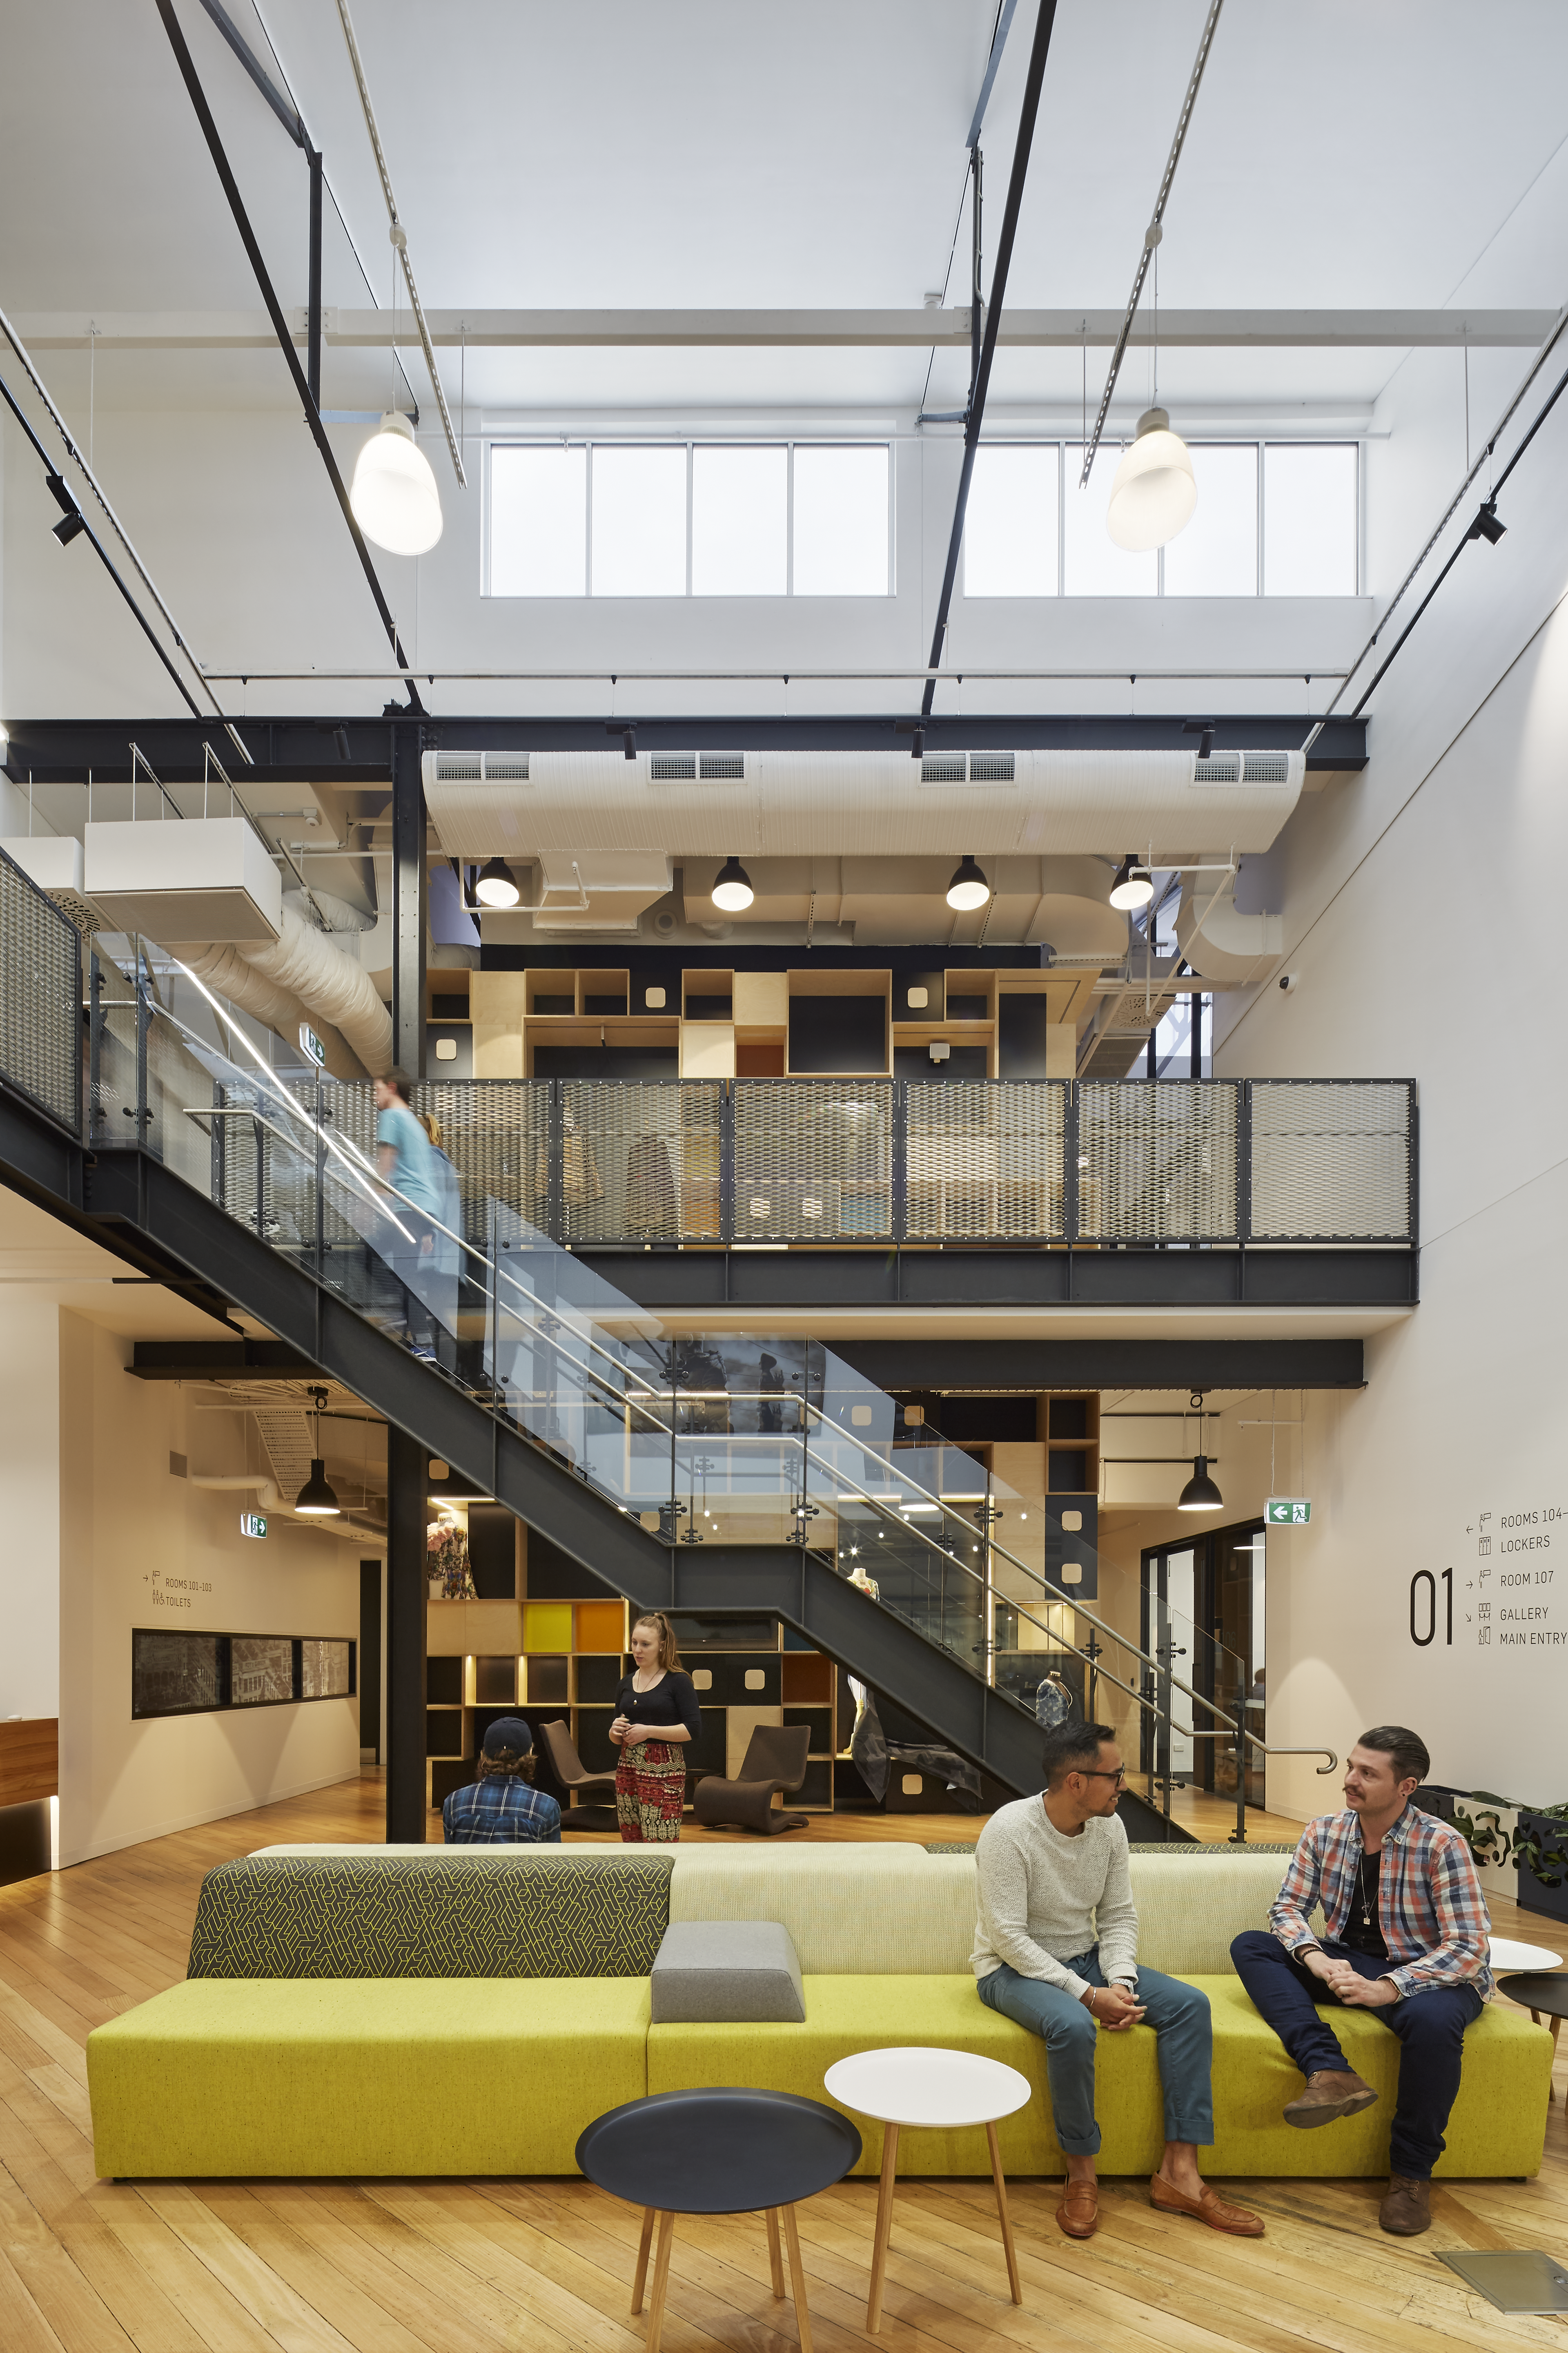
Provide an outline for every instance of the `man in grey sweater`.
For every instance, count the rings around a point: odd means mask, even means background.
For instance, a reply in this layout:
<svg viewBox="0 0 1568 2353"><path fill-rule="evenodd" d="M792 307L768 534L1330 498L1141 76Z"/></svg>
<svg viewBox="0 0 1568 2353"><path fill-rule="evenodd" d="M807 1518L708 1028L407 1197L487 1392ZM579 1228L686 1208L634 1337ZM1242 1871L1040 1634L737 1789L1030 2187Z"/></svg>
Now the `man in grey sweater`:
<svg viewBox="0 0 1568 2353"><path fill-rule="evenodd" d="M1101 2141L1094 2110L1096 2031L1126 2031L1146 2021L1154 2030L1164 2105L1165 2148L1149 2189L1157 2211L1190 2216L1228 2234L1261 2236L1261 2219L1220 2199L1197 2172L1196 2148L1213 2142L1210 2007L1202 1990L1138 1964L1126 1833L1115 1810L1126 1773L1111 1726L1063 1725L1044 1735L1044 1795L1004 1806L989 1820L977 1843L979 1907L973 1964L982 2001L1044 2039L1055 2127L1067 2161L1068 2177L1057 2220L1067 2236L1087 2240L1099 2222L1096 2158Z"/></svg>

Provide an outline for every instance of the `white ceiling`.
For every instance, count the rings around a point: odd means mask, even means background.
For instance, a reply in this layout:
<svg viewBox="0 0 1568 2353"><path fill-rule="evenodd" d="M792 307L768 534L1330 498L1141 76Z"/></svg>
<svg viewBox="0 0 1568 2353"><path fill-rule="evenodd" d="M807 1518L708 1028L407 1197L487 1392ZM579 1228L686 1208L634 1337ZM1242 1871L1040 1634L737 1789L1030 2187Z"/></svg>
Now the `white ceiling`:
<svg viewBox="0 0 1568 2353"><path fill-rule="evenodd" d="M437 12L413 0L357 0L354 16L423 298L428 307L913 306L944 282L964 176L963 140L988 49L996 0L809 0L770 13L698 0L656 9L622 0L565 10L536 0L471 0ZM1568 16L1553 0L1496 0L1482 19L1458 0L1306 0L1298 6L1235 6L1223 16L1167 217L1160 299L1177 306L1558 305L1568 256L1568 211L1557 189ZM117 0L60 0L12 15L0 100L0 301L12 312L254 310L257 291L154 9ZM1021 306L1116 306L1125 298L1205 13L1205 0L1061 0L1008 295ZM488 353L467 363L469 404L514 407L913 403L926 376L924 353ZM384 210L332 0L259 0L268 32L384 301L391 280ZM182 0L181 17L285 306L306 296L303 161L195 0ZM1161 373L1174 399L1371 398L1398 353L1224 353L1174 355ZM275 353L102 353L95 394L104 407L289 405L293 396ZM988 248L998 229L1035 9L1024 0L998 79L986 131ZM1074 354L1004 353L993 385L998 403L1079 399L1082 372ZM327 405L378 404L386 363L329 354ZM327 240L325 300L361 307L370 299L335 222ZM1501 61L1506 118L1479 119L1477 92ZM944 355L931 388L942 406L962 396L963 360ZM86 362L58 353L50 375L73 401ZM264 58L268 42L252 0L230 4ZM961 236L949 299L965 299L966 237ZM1089 356L1091 405L1104 356Z"/></svg>

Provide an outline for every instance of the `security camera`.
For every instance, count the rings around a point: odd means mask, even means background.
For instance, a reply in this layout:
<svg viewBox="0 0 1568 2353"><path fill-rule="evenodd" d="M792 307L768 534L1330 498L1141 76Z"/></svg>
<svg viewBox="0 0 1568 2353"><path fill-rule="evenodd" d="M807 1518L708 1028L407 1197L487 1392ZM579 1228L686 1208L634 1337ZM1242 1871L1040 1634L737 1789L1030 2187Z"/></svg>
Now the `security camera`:
<svg viewBox="0 0 1568 2353"><path fill-rule="evenodd" d="M1289 971L1279 975L1278 986L1280 992L1288 994L1295 991L1299 985L1300 976L1298 972Z"/></svg>

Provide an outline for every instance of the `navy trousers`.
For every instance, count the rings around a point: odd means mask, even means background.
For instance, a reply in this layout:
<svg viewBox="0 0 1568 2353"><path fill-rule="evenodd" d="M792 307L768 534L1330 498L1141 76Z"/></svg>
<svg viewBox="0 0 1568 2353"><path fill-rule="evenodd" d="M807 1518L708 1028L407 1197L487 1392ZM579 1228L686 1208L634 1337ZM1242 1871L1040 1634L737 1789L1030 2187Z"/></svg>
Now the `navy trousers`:
<svg viewBox="0 0 1568 2353"><path fill-rule="evenodd" d="M1460 2083L1463 2034L1484 2008L1480 1995L1468 1984L1428 1989L1366 2012L1399 2038L1402 2047L1390 2147L1391 2170L1410 2179L1428 2179L1445 2147L1444 2129ZM1304 2076L1320 2070L1348 2071L1348 2063L1321 2006L1342 2007L1338 1997L1266 1930L1239 1935L1231 1947L1232 1961L1253 2002ZM1322 1948L1332 1959L1347 1961L1365 1978L1381 1978L1396 1966L1326 1938Z"/></svg>

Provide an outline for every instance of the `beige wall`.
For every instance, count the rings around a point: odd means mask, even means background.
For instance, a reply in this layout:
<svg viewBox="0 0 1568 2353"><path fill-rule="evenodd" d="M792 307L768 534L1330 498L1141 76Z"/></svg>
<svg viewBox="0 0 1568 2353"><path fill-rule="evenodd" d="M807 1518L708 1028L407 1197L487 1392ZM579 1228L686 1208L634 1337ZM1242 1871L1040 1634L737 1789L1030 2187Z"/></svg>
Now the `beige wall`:
<svg viewBox="0 0 1568 2353"><path fill-rule="evenodd" d="M131 1343L58 1308L58 1620L61 1631L61 1864L351 1778L359 1771L358 1701L329 1701L134 1723L131 1715L131 1631L135 1627L162 1626L237 1632L358 1636L358 1553L353 1544L277 1518L265 1542L239 1535L243 1494L198 1489L169 1472L170 1451L185 1454L192 1472L235 1473L246 1468L240 1417L198 1410L178 1385L139 1381L127 1374ZM37 1579L52 1584L56 1565L40 1546Z"/></svg>

